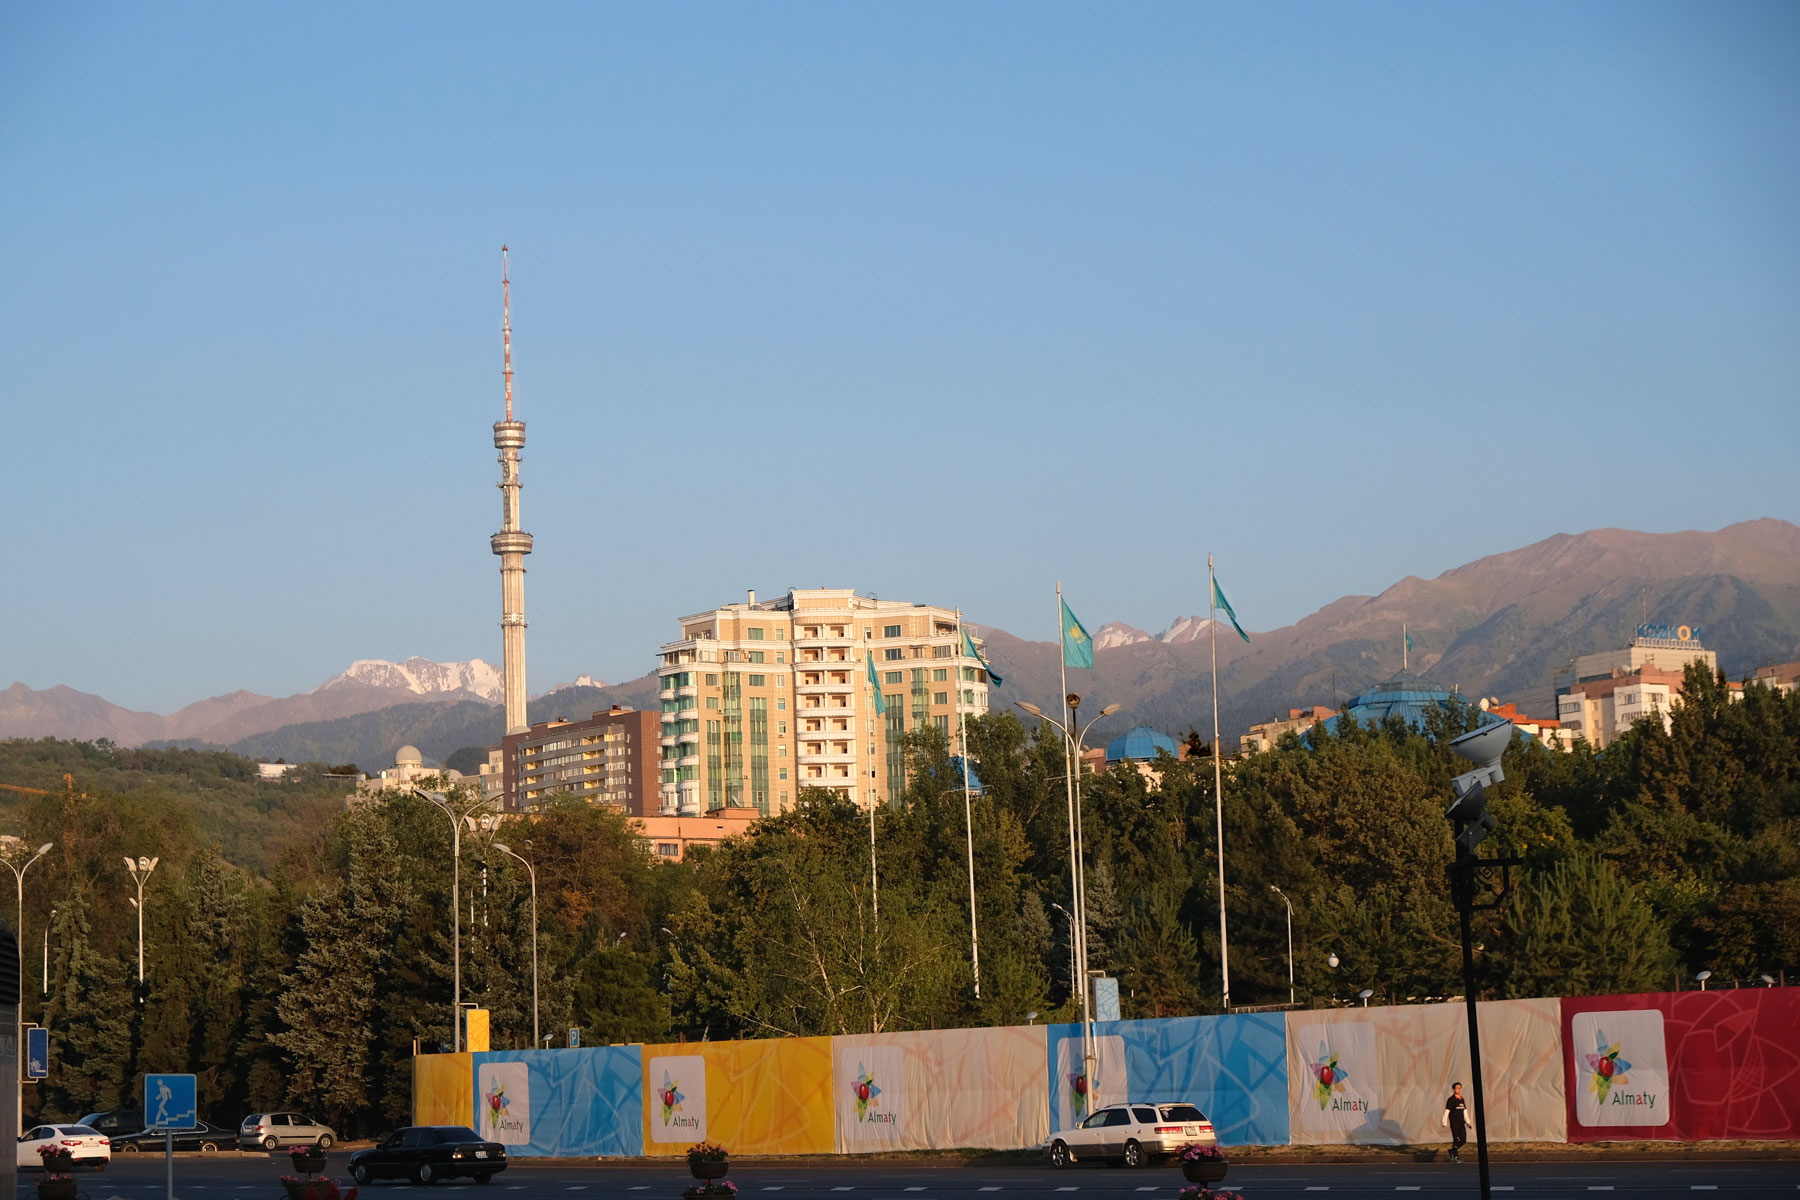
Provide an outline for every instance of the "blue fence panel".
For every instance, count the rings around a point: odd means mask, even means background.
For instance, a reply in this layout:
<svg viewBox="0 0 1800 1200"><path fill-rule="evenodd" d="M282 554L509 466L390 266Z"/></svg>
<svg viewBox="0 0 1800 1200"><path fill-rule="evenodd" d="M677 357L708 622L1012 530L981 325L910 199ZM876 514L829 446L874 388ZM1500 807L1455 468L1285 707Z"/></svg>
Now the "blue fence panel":
<svg viewBox="0 0 1800 1200"><path fill-rule="evenodd" d="M1276 1013L1094 1023L1099 1098L1103 1103L1121 1099L1150 1102L1193 1101L1207 1114L1222 1145L1285 1145L1289 1141L1285 1017ZM1080 1120L1081 1104L1071 1085L1081 1070L1080 1024L1060 1024L1049 1028L1047 1068L1051 1077L1051 1129L1064 1129ZM1110 1083L1122 1062L1127 1094L1121 1097Z"/></svg>
<svg viewBox="0 0 1800 1200"><path fill-rule="evenodd" d="M508 1145L509 1153L524 1156L640 1156L643 1152L643 1111L641 1050L636 1045L581 1049L503 1051L474 1054L475 1113L479 1132ZM514 1122L523 1117L522 1142L495 1135L491 1128L507 1120L506 1112ZM522 1064L526 1067L525 1094L519 1094L517 1069L495 1072L488 1068L506 1064Z"/></svg>

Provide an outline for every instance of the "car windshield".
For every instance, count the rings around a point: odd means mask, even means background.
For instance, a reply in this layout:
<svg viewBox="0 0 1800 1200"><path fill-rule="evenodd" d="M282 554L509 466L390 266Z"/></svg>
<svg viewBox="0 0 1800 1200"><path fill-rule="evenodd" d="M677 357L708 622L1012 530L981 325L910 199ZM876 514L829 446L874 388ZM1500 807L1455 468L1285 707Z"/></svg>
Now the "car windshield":
<svg viewBox="0 0 1800 1200"><path fill-rule="evenodd" d="M467 1127L435 1127L439 1143L448 1144L470 1142L475 1142L483 1140L476 1132Z"/></svg>
<svg viewBox="0 0 1800 1200"><path fill-rule="evenodd" d="M1201 1111L1192 1104L1169 1104L1161 1107L1163 1120L1187 1122L1204 1122L1205 1118Z"/></svg>

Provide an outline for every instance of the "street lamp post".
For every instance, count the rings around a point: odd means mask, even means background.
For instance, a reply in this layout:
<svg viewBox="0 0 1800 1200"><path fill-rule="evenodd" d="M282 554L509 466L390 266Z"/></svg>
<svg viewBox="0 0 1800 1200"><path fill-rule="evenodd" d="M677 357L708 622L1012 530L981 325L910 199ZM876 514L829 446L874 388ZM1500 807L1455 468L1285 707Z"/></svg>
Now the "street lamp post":
<svg viewBox="0 0 1800 1200"><path fill-rule="evenodd" d="M526 866L530 877L532 912L533 1014L534 1031L533 1040L535 1045L539 1039L538 949L537 942L538 909L534 867L531 862L518 854L505 844L493 843L493 848L515 858Z"/></svg>
<svg viewBox="0 0 1800 1200"><path fill-rule="evenodd" d="M44 930L43 941L43 971L41 992L43 996L48 996L48 940L50 929L50 925L59 911L52 907Z"/></svg>
<svg viewBox="0 0 1800 1200"><path fill-rule="evenodd" d="M31 858L22 865L15 865L9 860L3 860L16 876L18 899L18 920L17 933L22 936L23 926L23 877L25 872L52 848L53 843L47 842L39 846ZM22 1060L24 1047L22 1014L23 1008L22 1002L16 1010L16 1045ZM19 1119L19 1128L16 1132L22 1135L23 1093L23 1073L21 1073L18 1088L19 1105L16 1111ZM47 963L47 923L46 928L46 967Z"/></svg>
<svg viewBox="0 0 1800 1200"><path fill-rule="evenodd" d="M458 813L445 794L430 792L413 787L413 794L437 807L447 815L452 825L453 843L453 872L452 895L453 931L453 1051L460 1053L462 1048L462 1003L460 999L460 831L467 814Z"/></svg>
<svg viewBox="0 0 1800 1200"><path fill-rule="evenodd" d="M1269 889L1282 897L1287 910L1287 928L1288 970L1290 982L1290 1005L1295 1004L1296 1000L1294 976L1294 961L1292 931L1293 908L1291 902L1279 886L1271 884Z"/></svg>
<svg viewBox="0 0 1800 1200"><path fill-rule="evenodd" d="M1072 994L1078 986L1078 975L1075 926L1074 918L1070 912L1059 904L1052 902L1051 907L1062 914L1068 922L1070 943L1070 955L1069 978Z"/></svg>
<svg viewBox="0 0 1800 1200"><path fill-rule="evenodd" d="M1063 735L1069 769L1066 779L1068 802L1075 934L1073 943L1078 961L1077 977L1081 995L1083 1022L1083 1074L1091 1091L1094 1084L1094 1056L1086 936L1085 890L1083 852L1081 835L1078 778L1081 766L1081 743L1094 723L1119 711L1121 705L1117 703L1106 706L1084 726L1076 727L1075 717L1080 701L1078 694L1069 693L1065 698L1069 712L1069 721L1066 725L1047 715L1037 706L1028 702L1015 702L1022 710L1056 727Z"/></svg>
<svg viewBox="0 0 1800 1200"><path fill-rule="evenodd" d="M145 977L144 958L144 928L143 924L144 910L143 903L144 887L151 873L159 863L159 858L141 856L136 859L125 857L124 862L136 885L137 896L133 903L137 910L138 938L138 981L141 992Z"/></svg>

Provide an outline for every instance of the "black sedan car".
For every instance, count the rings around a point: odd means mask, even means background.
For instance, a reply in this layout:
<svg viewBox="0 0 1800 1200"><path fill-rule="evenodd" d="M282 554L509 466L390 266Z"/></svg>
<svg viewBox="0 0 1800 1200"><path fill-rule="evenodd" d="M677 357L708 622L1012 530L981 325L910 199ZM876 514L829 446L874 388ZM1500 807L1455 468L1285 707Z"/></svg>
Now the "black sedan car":
<svg viewBox="0 0 1800 1200"><path fill-rule="evenodd" d="M198 1122L194 1130L174 1132L174 1149L178 1151L195 1151L209 1152L236 1147L235 1130ZM167 1140L162 1132L150 1130L113 1135L109 1140L113 1154L142 1152L151 1153L164 1152Z"/></svg>
<svg viewBox="0 0 1800 1200"><path fill-rule="evenodd" d="M359 1185L381 1178L407 1178L420 1185L461 1175L471 1177L476 1183L485 1183L508 1165L503 1145L484 1139L470 1128L455 1126L415 1126L398 1129L381 1139L373 1148L356 1151L350 1155L350 1172Z"/></svg>

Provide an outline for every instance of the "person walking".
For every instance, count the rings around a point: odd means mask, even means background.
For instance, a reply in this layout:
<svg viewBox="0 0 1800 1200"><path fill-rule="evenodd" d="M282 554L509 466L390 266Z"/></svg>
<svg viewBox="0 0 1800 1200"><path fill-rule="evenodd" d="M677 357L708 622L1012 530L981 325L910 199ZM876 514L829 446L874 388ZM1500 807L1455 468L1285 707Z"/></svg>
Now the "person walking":
<svg viewBox="0 0 1800 1200"><path fill-rule="evenodd" d="M1463 1084L1458 1082L1453 1084L1452 1092L1445 1104L1445 1123L1451 1132L1452 1144L1448 1160L1454 1163L1460 1163L1459 1149L1467 1142L1466 1109L1466 1101L1463 1095Z"/></svg>

